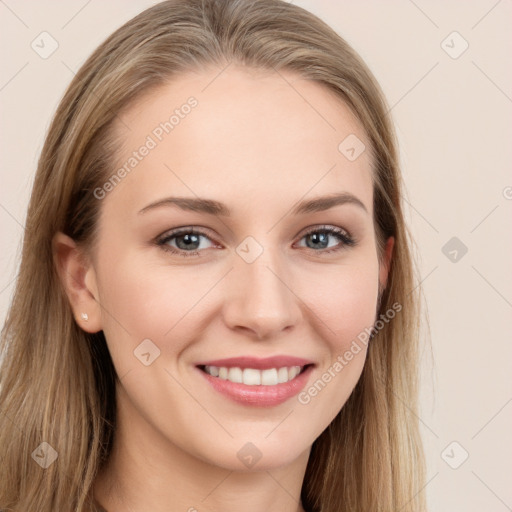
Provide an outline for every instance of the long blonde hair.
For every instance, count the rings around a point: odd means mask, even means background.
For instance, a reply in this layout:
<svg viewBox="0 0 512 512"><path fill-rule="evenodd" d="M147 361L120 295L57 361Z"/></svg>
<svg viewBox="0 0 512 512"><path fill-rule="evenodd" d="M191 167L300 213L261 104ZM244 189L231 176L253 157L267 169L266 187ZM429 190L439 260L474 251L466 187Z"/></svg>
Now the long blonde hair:
<svg viewBox="0 0 512 512"><path fill-rule="evenodd" d="M371 72L351 47L325 23L303 9L280 0L168 0L151 7L118 29L92 54L73 79L57 109L41 153L28 210L20 265L14 295L1 336L0 403L0 508L26 512L95 511L91 490L99 469L108 458L115 429L115 396L116 376L103 333L91 335L78 328L54 263L51 240L56 231L63 231L86 249L94 244L100 203L92 193L112 174L114 154L119 143L111 129L117 115L138 96L188 70L234 62L255 68L293 71L328 88L349 106L365 128L373 152L374 220L380 262L386 238L396 237L387 286L382 292L377 316L399 303L402 311L371 339L361 379L339 414L313 444L302 489L303 506L315 512L363 512L423 512L424 458L417 417L420 290L414 283L413 241L405 225L402 208L402 185L396 139L384 96ZM58 453L58 460L45 469L35 463L33 453L45 441Z"/></svg>

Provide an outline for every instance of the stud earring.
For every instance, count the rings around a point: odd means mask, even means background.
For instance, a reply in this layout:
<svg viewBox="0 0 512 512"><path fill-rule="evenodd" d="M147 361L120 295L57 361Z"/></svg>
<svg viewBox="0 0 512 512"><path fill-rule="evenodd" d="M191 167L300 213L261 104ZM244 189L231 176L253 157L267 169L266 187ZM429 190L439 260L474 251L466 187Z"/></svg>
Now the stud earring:
<svg viewBox="0 0 512 512"><path fill-rule="evenodd" d="M81 313L81 317L84 321L88 321L88 314L86 313Z"/></svg>

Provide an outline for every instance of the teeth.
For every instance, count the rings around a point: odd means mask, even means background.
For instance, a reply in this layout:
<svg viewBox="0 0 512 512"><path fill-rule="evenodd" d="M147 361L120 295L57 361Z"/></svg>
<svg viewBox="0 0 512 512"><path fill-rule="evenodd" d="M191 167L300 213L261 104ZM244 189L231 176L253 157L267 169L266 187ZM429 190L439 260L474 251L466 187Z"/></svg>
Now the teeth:
<svg viewBox="0 0 512 512"><path fill-rule="evenodd" d="M300 367L298 366L294 366L290 368L289 367L288 373L289 373L288 377L290 381L291 380L297 376L300 372Z"/></svg>
<svg viewBox="0 0 512 512"><path fill-rule="evenodd" d="M243 383L247 385L260 385L261 383L261 374L262 372L256 369L253 369L247 368L243 370Z"/></svg>
<svg viewBox="0 0 512 512"><path fill-rule="evenodd" d="M243 382L243 378L242 371L241 369L237 367L229 368L227 380L229 380L232 382L237 383L241 383Z"/></svg>
<svg viewBox="0 0 512 512"><path fill-rule="evenodd" d="M242 383L246 385L265 385L270 386L288 382L296 377L301 372L302 368L298 366L275 368L261 370L249 368L242 369L238 367L233 367L229 368L225 367L205 366L204 368L205 372L214 377L217 377L224 380L228 380L235 383Z"/></svg>
<svg viewBox="0 0 512 512"><path fill-rule="evenodd" d="M278 384L277 370L274 367L273 369L269 369L261 371L261 384L266 385L274 385Z"/></svg>
<svg viewBox="0 0 512 512"><path fill-rule="evenodd" d="M278 369L277 374L278 379L278 383L283 383L288 381L288 369L287 367L283 367Z"/></svg>

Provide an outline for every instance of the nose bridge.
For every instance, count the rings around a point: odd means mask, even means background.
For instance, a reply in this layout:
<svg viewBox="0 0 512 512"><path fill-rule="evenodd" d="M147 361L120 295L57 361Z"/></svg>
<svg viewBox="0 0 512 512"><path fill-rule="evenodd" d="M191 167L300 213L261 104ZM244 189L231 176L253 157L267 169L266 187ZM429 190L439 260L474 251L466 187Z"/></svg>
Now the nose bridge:
<svg viewBox="0 0 512 512"><path fill-rule="evenodd" d="M242 242L238 248L233 270L230 274L230 291L225 303L225 319L230 328L245 328L251 330L260 338L278 333L284 329L297 324L300 318L300 309L297 297L290 288L289 282L289 273L286 269L282 256L278 252L276 247L270 247L260 244L256 245L254 239Z"/></svg>

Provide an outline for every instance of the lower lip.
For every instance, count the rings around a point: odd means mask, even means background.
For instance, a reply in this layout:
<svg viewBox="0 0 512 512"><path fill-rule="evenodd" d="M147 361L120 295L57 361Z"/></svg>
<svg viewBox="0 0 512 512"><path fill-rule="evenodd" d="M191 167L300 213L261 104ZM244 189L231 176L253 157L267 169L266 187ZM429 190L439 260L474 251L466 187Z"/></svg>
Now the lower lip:
<svg viewBox="0 0 512 512"><path fill-rule="evenodd" d="M274 385L246 385L242 383L236 383L216 377L215 378L199 368L196 368L212 386L217 391L229 398L237 402L245 405L265 407L275 406L283 403L297 394L303 389L314 366L310 365L303 372L290 381Z"/></svg>

